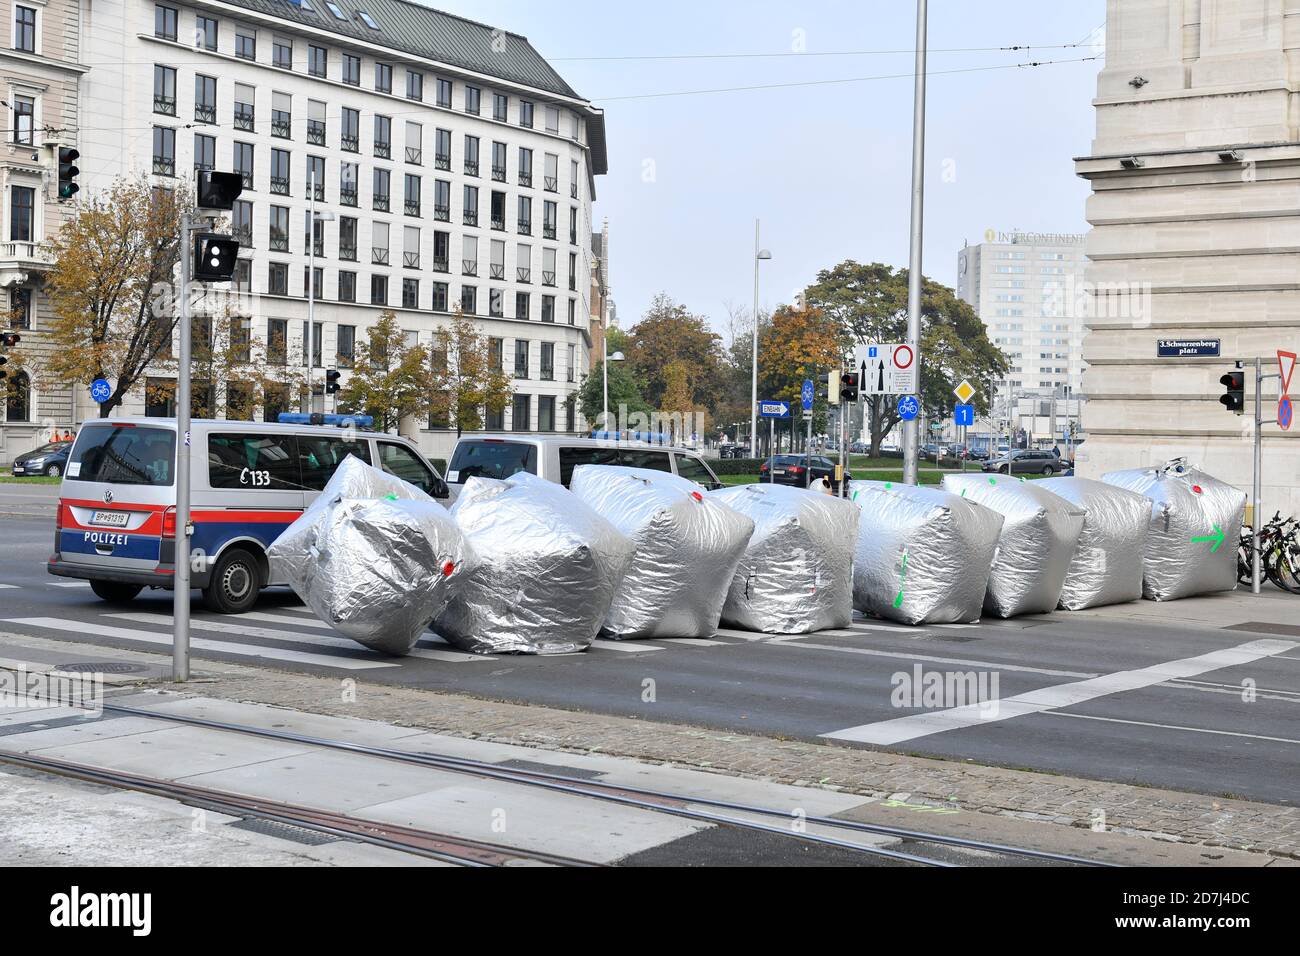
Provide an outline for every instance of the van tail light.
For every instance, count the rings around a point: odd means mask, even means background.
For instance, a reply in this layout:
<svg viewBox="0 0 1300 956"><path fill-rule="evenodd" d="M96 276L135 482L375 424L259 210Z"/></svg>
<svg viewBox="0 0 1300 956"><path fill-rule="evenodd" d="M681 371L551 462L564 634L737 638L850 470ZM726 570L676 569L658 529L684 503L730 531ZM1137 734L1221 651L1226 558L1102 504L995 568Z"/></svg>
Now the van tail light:
<svg viewBox="0 0 1300 956"><path fill-rule="evenodd" d="M162 538L168 538L175 539L176 535L176 510L174 506L169 506L163 511L162 528Z"/></svg>
<svg viewBox="0 0 1300 956"><path fill-rule="evenodd" d="M56 534L62 530L63 526L63 518L65 505L62 499L60 499L56 512Z"/></svg>

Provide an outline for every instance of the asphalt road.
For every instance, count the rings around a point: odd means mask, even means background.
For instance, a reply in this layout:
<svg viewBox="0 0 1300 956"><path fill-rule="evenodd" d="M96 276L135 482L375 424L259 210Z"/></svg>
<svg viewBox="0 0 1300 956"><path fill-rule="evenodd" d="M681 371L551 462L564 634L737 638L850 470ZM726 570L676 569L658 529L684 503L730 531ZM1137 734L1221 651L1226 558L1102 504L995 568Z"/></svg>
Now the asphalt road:
<svg viewBox="0 0 1300 956"><path fill-rule="evenodd" d="M214 616L195 606L193 657L375 681L586 711L868 747L1295 805L1300 793L1300 627L1204 626L1107 620L1061 613L1005 621L913 628L860 619L849 629L787 639L724 629L706 641L597 642L587 653L557 657L478 657L460 652L429 635L411 658L391 659L362 648L315 620L287 589L268 590L257 612L238 618ZM83 584L45 574L52 537L50 521L11 517L0 524L0 630L117 648L165 652L170 644L170 591L147 592L125 609L102 604ZM949 696L928 707L923 700L894 701L897 680L920 667L922 675L970 674L984 682L983 707Z"/></svg>

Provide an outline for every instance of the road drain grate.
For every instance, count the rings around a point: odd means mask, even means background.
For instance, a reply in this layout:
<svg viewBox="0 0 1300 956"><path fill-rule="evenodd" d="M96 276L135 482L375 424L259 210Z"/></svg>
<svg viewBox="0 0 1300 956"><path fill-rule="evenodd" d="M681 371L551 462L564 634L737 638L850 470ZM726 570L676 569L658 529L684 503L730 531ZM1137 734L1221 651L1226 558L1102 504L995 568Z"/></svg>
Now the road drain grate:
<svg viewBox="0 0 1300 956"><path fill-rule="evenodd" d="M125 662L109 661L101 661L99 662L79 662L55 665L55 669L59 671L73 673L129 674L149 672L150 666Z"/></svg>
<svg viewBox="0 0 1300 956"><path fill-rule="evenodd" d="M307 846L319 846L340 841L340 837L320 833L310 830L278 822L253 818L245 818L228 825L232 828L274 837Z"/></svg>

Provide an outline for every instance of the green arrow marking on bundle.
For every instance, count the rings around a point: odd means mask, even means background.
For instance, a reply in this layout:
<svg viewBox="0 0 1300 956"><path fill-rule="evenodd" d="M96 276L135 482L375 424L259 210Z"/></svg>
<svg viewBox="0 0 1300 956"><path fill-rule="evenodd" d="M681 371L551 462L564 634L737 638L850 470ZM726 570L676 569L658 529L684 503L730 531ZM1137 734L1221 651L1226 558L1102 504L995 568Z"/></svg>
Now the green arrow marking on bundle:
<svg viewBox="0 0 1300 956"><path fill-rule="evenodd" d="M1189 540L1193 543L1200 543L1213 542L1211 553L1217 552L1222 544L1225 536L1223 530L1216 524L1213 529L1213 534L1206 536L1194 537Z"/></svg>
<svg viewBox="0 0 1300 956"><path fill-rule="evenodd" d="M903 590L901 586L901 582L905 577L908 552L904 550L902 556L902 563L900 575L900 589L892 605L896 609L900 607L903 600Z"/></svg>

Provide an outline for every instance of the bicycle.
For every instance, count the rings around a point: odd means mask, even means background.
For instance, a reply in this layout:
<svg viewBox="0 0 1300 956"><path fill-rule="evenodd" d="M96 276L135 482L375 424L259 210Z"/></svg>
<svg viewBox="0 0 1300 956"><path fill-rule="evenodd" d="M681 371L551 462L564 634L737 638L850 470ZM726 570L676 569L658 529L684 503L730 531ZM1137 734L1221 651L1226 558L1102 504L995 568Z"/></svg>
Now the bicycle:
<svg viewBox="0 0 1300 956"><path fill-rule="evenodd" d="M1291 593L1300 593L1300 525L1295 518L1282 518L1279 511L1260 531L1260 559L1262 575L1278 587ZM1253 559L1254 529L1245 525L1241 531L1238 547L1238 582L1249 585L1253 580Z"/></svg>

